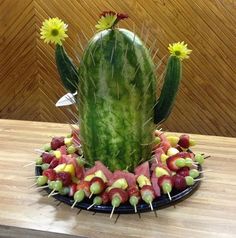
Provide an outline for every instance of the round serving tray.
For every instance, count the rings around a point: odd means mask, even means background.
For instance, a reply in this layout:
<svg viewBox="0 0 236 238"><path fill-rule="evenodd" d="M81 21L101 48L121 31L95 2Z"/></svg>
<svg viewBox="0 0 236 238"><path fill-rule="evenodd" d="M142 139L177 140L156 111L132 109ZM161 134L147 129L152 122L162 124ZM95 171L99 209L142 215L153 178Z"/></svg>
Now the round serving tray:
<svg viewBox="0 0 236 238"><path fill-rule="evenodd" d="M166 194L159 197L152 202L153 208L155 210L162 209L176 204L181 201L182 201L187 198L197 190L199 186L201 181L197 181L193 186L188 187L184 190L180 192L175 190L172 190L171 194L171 202ZM128 203L121 205L114 210L114 213L119 214L128 214L135 213L134 207L132 206ZM95 206L91 207L88 211L98 212L103 213L111 213L113 206L112 208L111 204L106 204L108 205L103 205ZM60 195L54 195L53 197L57 200L71 206L74 202L73 197L66 196ZM75 207L86 210L92 203L93 199L89 199L87 198L83 200L83 201L76 204ZM150 205L143 202L142 202L137 205L137 212L139 213L151 211ZM35 167L35 172L37 177L38 176L42 174L42 171L40 167ZM44 188L43 190L45 190L48 194L52 191L48 188ZM199 164L198 169L198 170L202 171L202 168ZM201 173L199 177L200 179L201 175Z"/></svg>

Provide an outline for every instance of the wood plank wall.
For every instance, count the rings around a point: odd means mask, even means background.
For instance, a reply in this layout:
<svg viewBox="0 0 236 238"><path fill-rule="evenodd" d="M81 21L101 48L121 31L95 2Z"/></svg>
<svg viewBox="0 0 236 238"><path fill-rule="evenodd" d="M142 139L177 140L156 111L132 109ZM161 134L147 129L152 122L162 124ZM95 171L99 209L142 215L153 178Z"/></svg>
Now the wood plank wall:
<svg viewBox="0 0 236 238"><path fill-rule="evenodd" d="M58 109L54 105L58 98L65 93L56 71L54 60L54 47L44 44L39 38L39 29L44 18L57 16L69 24L69 38L65 44L68 52L76 61L75 50L80 55L82 51L78 41L84 46L89 38L93 35L94 29L99 13L104 10L111 10L128 13L130 18L119 26L133 30L146 41L148 46L152 46L156 40L155 48L160 48L154 60L157 64L167 53L167 47L170 42L185 41L193 51L190 59L184 62L184 75L173 112L169 118L163 125L164 129L173 131L228 136L236 136L236 43L236 2L231 0L109 0L6 0L0 0L0 118L9 118L29 120L63 122L70 122L71 114L67 109ZM158 69L158 74L162 73L167 58L164 58L162 66Z"/></svg>

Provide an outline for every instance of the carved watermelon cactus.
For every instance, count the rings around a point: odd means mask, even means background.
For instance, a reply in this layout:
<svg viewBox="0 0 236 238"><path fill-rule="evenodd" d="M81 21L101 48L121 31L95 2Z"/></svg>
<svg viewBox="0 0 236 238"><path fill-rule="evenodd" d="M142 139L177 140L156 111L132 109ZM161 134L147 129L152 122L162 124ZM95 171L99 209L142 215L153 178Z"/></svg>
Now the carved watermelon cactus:
<svg viewBox="0 0 236 238"><path fill-rule="evenodd" d="M110 12L103 12L97 26L98 31L90 40L84 51L81 62L78 69L73 63L66 53L63 46L57 43L56 48L56 59L58 70L65 87L73 94L77 89L78 95L77 99L80 130L80 137L85 159L92 164L97 160L102 161L110 170L125 169L132 171L137 165L146 160L150 159L152 148L154 142L153 133L156 125L166 120L171 111L181 78L182 59L187 58L190 52L184 42L169 45L170 55L166 67L164 79L164 83L159 99L156 95L156 89L157 80L155 74L155 67L149 51L138 36L129 30L116 27L118 22L123 19L127 18L127 15Z"/></svg>

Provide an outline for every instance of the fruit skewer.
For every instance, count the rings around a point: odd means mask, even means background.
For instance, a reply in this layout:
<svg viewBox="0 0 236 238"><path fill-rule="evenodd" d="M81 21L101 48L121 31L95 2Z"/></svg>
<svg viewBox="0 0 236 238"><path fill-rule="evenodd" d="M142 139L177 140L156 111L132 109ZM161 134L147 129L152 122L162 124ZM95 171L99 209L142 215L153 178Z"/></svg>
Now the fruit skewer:
<svg viewBox="0 0 236 238"><path fill-rule="evenodd" d="M155 193L153 187L150 185L144 185L141 189L140 191L141 195L143 201L150 205L150 207L152 211L154 210L153 207L152 203L155 198Z"/></svg>

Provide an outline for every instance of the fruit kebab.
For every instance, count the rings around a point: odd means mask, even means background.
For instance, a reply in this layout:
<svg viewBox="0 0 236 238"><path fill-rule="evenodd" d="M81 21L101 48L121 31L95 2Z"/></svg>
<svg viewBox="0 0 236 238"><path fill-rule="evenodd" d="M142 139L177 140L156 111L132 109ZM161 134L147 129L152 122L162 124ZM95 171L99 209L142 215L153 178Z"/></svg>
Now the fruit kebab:
<svg viewBox="0 0 236 238"><path fill-rule="evenodd" d="M172 177L168 175L162 175L162 176L158 178L158 184L161 189L162 189L163 193L168 195L170 201L171 200L173 199L171 197L170 194L172 190L173 185L172 181Z"/></svg>
<svg viewBox="0 0 236 238"><path fill-rule="evenodd" d="M128 202L129 195L128 197L128 192L120 188L114 188L110 189L108 193L109 197L110 200L113 208L112 209L110 216L111 219L112 217L112 216L114 212L115 208L120 206L120 204L125 203L127 200Z"/></svg>
<svg viewBox="0 0 236 238"><path fill-rule="evenodd" d="M129 187L127 191L129 196L129 202L134 208L136 214L137 212L137 204L140 202L141 198L140 192L137 186L138 185L134 185L134 186Z"/></svg>
<svg viewBox="0 0 236 238"><path fill-rule="evenodd" d="M77 186L77 191L75 192L73 198L74 196L74 202L71 207L72 210L76 204L77 203L81 202L85 197L89 197L90 193L90 186L89 188L90 182L86 181L81 181Z"/></svg>

